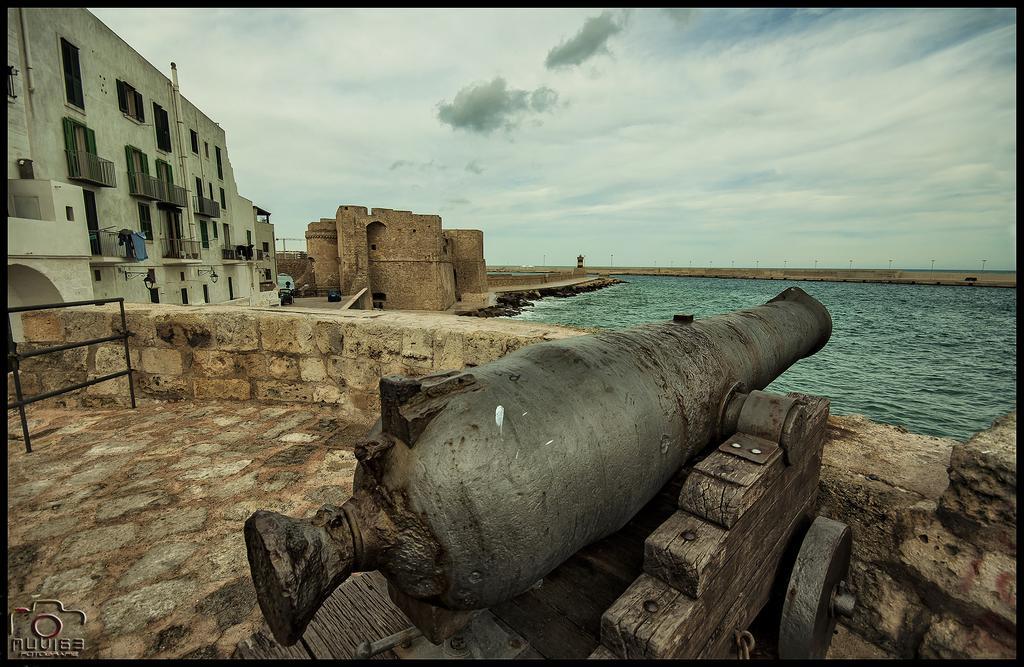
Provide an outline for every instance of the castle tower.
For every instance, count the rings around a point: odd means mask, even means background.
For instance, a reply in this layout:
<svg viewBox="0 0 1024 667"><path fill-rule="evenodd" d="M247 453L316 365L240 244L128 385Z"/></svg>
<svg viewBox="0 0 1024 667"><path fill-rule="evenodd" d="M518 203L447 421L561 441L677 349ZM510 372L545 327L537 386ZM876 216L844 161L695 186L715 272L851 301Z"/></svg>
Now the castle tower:
<svg viewBox="0 0 1024 667"><path fill-rule="evenodd" d="M307 244L307 254L313 261L315 281L314 289L336 289L340 288L339 277L339 267L338 236L334 219L321 219L321 221L309 224L305 233Z"/></svg>

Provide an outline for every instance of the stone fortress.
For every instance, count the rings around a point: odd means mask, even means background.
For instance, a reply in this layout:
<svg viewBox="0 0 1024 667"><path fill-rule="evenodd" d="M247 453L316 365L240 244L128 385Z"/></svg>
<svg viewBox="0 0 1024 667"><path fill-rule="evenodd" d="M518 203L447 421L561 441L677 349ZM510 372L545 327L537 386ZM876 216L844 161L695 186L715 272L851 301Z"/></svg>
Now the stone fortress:
<svg viewBox="0 0 1024 667"><path fill-rule="evenodd" d="M308 256L312 263L312 283L316 290L336 289L345 295L356 295L365 290L368 297L361 302L380 309L445 311L458 302L473 303L486 301L488 289L486 269L483 253L483 232L478 230L443 230L440 216L420 214L400 210L344 205L338 208L334 219L324 218L308 225L306 235Z"/></svg>

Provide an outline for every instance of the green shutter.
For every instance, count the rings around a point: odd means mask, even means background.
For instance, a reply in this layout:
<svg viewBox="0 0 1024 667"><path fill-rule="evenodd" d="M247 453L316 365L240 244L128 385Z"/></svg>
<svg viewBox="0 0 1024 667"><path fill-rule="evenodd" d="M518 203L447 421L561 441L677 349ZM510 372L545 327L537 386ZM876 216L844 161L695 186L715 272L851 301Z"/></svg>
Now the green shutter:
<svg viewBox="0 0 1024 667"><path fill-rule="evenodd" d="M202 244L202 247L209 248L209 244L208 231L207 224L205 220L200 220L200 228Z"/></svg>
<svg viewBox="0 0 1024 667"><path fill-rule="evenodd" d="M127 97L124 82L118 79L116 82L116 86L119 109L123 112L127 113L128 109Z"/></svg>
<svg viewBox="0 0 1024 667"><path fill-rule="evenodd" d="M174 184L173 177L172 167L170 163L165 163L165 169L166 173L167 183Z"/></svg>
<svg viewBox="0 0 1024 667"><path fill-rule="evenodd" d="M134 173L134 167L132 154L134 149L131 146L127 145L125 147L127 170L130 173Z"/></svg>
<svg viewBox="0 0 1024 667"><path fill-rule="evenodd" d="M137 91L134 92L136 110L137 114L136 118L141 122L145 122L145 117L143 99L142 95Z"/></svg>
<svg viewBox="0 0 1024 667"><path fill-rule="evenodd" d="M73 175L77 175L77 161L75 156L76 150L74 136L74 126L72 122L69 118L63 118L63 123L67 163L68 163L69 174Z"/></svg>
<svg viewBox="0 0 1024 667"><path fill-rule="evenodd" d="M95 135L94 131L86 127L85 129L86 135L86 143L87 151L95 156L97 154L97 150L95 140Z"/></svg>
<svg viewBox="0 0 1024 667"><path fill-rule="evenodd" d="M140 151L141 162L143 173L149 175L148 156Z"/></svg>

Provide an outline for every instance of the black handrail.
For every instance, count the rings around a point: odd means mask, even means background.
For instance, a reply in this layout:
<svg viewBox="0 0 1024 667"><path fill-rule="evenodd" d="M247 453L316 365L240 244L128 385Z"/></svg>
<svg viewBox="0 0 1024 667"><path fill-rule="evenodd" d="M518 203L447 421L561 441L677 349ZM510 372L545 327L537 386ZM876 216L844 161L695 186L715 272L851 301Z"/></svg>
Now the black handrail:
<svg viewBox="0 0 1024 667"><path fill-rule="evenodd" d="M128 340L132 333L128 331L123 297L114 298L58 303L8 308L8 372L13 372L16 402L7 404L7 410L18 408L27 454L32 452L25 406L42 400L127 375L132 409L136 408L136 404ZM88 305L101 305L115 302L119 304L122 330L110 336L95 338L83 341L57 345L19 353L13 338L11 315L30 311L65 308ZM123 339L126 364L127 369L26 398L22 393L20 378L20 362L25 359L39 355Z"/></svg>

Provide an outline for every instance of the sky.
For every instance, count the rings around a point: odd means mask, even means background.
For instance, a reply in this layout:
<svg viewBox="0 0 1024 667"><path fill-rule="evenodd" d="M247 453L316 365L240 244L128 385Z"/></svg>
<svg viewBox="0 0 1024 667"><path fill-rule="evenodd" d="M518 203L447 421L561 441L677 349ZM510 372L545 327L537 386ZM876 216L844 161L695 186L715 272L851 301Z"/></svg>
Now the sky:
<svg viewBox="0 0 1024 667"><path fill-rule="evenodd" d="M104 9L92 12L168 76L176 61L183 94L224 128L239 193L271 212L277 238L302 239L307 225L346 204L439 214L445 228L482 229L487 264L571 265L582 252L589 266L785 266L877 268L934 268L1016 270L1016 11L1011 9L416 9Z"/></svg>

